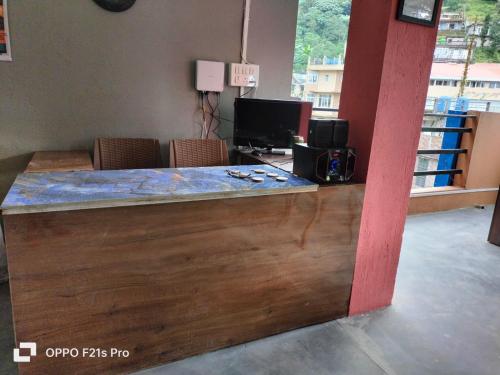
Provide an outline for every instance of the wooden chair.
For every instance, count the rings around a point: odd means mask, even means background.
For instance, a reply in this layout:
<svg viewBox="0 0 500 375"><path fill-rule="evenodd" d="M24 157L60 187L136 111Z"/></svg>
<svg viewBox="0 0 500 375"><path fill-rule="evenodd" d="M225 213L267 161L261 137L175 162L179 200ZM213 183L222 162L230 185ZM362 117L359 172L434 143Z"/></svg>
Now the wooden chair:
<svg viewBox="0 0 500 375"><path fill-rule="evenodd" d="M155 139L129 138L96 138L94 148L94 169L99 170L134 169L158 168L162 167L159 141Z"/></svg>
<svg viewBox="0 0 500 375"><path fill-rule="evenodd" d="M185 139L181 140L172 140L170 143L170 168L183 167L223 166L229 165L229 160L227 146L224 140L202 139Z"/></svg>

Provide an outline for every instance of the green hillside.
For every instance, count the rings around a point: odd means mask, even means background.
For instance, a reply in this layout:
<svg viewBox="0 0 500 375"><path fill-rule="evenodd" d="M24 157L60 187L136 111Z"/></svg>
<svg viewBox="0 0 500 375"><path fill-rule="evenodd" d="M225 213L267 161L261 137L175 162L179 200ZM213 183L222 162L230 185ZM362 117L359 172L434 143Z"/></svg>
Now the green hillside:
<svg viewBox="0 0 500 375"><path fill-rule="evenodd" d="M472 21L478 20L478 22L483 22L485 18L488 14L492 15L495 11L495 7L497 3L497 0L445 0L443 6L443 11L457 11L464 12L467 20Z"/></svg>
<svg viewBox="0 0 500 375"><path fill-rule="evenodd" d="M500 3L496 0L444 0L443 9L444 12L463 12L468 22L477 22L484 25L481 40L490 40L490 45L487 47L476 48L474 56L475 62L485 62L500 63Z"/></svg>
<svg viewBox="0 0 500 375"><path fill-rule="evenodd" d="M336 57L343 54L346 42L351 6L351 0L299 0L299 6L294 65L294 72L301 73L306 71L308 59L326 56L331 57ZM486 48L477 48L475 52L475 62L500 62L500 2L496 0L444 0L443 12L463 12L469 22L488 23L489 37L492 43Z"/></svg>
<svg viewBox="0 0 500 375"><path fill-rule="evenodd" d="M351 7L351 0L299 0L299 7L295 51L294 72L303 73L306 69L309 57L313 58L326 56L333 57L343 54L346 41Z"/></svg>

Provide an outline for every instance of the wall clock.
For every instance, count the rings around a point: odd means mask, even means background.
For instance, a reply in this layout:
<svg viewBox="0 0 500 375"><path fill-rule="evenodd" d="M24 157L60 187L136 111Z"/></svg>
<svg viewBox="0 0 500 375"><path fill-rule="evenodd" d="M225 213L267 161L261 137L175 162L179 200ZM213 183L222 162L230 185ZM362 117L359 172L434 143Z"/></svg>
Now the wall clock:
<svg viewBox="0 0 500 375"><path fill-rule="evenodd" d="M95 0L93 1L101 7L109 11L116 12L122 12L127 10L133 6L136 1L137 0Z"/></svg>

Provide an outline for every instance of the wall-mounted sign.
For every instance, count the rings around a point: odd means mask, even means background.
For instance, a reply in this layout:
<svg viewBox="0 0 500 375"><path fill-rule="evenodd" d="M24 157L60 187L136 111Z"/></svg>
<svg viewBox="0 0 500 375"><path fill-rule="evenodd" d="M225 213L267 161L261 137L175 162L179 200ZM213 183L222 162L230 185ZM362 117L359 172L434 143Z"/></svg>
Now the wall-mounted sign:
<svg viewBox="0 0 500 375"><path fill-rule="evenodd" d="M7 8L7 0L0 0L0 61L12 61L10 45L10 38L8 25Z"/></svg>
<svg viewBox="0 0 500 375"><path fill-rule="evenodd" d="M93 1L101 7L109 11L116 12L122 12L126 10L127 10L133 6L136 0L95 0Z"/></svg>
<svg viewBox="0 0 500 375"><path fill-rule="evenodd" d="M400 0L399 5L397 18L403 21L425 25L430 26L434 26L436 21L438 10L439 0Z"/></svg>

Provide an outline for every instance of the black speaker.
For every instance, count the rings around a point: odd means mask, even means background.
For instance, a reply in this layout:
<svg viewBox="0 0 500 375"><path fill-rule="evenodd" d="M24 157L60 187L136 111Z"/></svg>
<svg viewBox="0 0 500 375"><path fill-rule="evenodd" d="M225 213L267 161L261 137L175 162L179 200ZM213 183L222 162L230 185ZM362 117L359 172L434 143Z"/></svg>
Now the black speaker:
<svg viewBox="0 0 500 375"><path fill-rule="evenodd" d="M293 166L293 173L300 177L322 184L335 183L349 183L353 175L356 158L355 150L352 148L316 148L303 144L294 144L293 149L294 161Z"/></svg>
<svg viewBox="0 0 500 375"><path fill-rule="evenodd" d="M348 138L348 121L339 119L332 120L314 119L309 120L309 127L308 140L307 142L308 146L318 148L344 148L347 146Z"/></svg>

